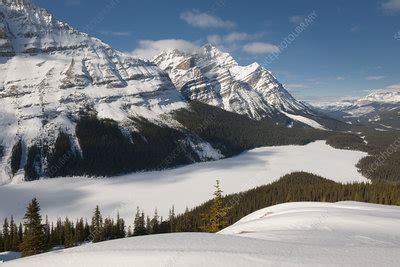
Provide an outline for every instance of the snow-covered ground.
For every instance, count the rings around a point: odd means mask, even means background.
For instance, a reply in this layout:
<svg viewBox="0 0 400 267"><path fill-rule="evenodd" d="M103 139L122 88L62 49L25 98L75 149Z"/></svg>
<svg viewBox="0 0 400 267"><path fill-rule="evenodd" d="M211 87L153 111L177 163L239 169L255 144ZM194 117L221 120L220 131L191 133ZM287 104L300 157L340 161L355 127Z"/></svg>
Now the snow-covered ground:
<svg viewBox="0 0 400 267"><path fill-rule="evenodd" d="M21 257L21 253L19 252L5 251L7 252L0 252L0 263L1 263L12 260L16 259Z"/></svg>
<svg viewBox="0 0 400 267"><path fill-rule="evenodd" d="M161 215L167 215L170 207L175 204L175 212L183 212L186 207L192 208L211 198L214 188L215 180L219 179L224 193L235 193L270 183L293 171L305 171L317 174L338 182L360 182L367 181L356 169L355 165L366 153L354 151L339 150L326 145L324 141L319 141L303 146L286 146L257 148L232 158L212 162L200 163L170 170L153 172L136 173L118 177L93 179L80 177L41 180L33 182L0 186L0 218L13 215L19 221L22 217L28 203L33 197L37 197L41 205L43 213L49 215L49 219L54 220L58 217L68 216L71 220L81 216L89 217L97 204L105 216L110 215L115 217L118 211L131 223L136 206L140 206L147 214L151 215L156 207Z"/></svg>
<svg viewBox="0 0 400 267"><path fill-rule="evenodd" d="M27 266L34 267L59 266L164 266L364 266L397 266L400 261L400 207L369 204L354 202L324 203L301 202L277 205L255 212L218 234L188 233L158 235L123 239L88 245L70 249L52 252L9 262L4 266Z"/></svg>

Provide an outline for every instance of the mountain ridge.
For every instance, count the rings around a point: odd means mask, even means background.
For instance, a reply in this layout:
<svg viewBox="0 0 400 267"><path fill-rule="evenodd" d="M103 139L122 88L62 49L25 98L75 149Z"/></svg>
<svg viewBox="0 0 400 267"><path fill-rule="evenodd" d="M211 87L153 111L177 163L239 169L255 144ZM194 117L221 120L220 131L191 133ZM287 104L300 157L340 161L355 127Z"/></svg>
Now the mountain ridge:
<svg viewBox="0 0 400 267"><path fill-rule="evenodd" d="M234 60L230 54L221 51L210 44L206 44L202 48L201 52L186 53L175 50L166 51L155 57L153 61L162 69L169 73L171 79L177 88L187 99L199 101L222 108L228 111L246 115L253 119L260 120L266 118L271 118L277 115L285 116L282 111L297 114L305 114L314 115L313 111L301 102L293 98L289 92L285 90L282 84L267 70L258 63L254 63L247 66L241 66Z"/></svg>

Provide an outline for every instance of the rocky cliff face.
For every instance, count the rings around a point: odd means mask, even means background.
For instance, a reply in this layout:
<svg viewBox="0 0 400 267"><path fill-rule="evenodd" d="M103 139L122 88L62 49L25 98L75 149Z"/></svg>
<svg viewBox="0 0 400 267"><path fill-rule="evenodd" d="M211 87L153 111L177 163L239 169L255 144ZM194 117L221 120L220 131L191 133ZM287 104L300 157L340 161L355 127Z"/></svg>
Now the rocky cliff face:
<svg viewBox="0 0 400 267"><path fill-rule="evenodd" d="M175 85L186 98L191 100L195 100L222 108L226 110L249 116L251 118L259 120L266 118L271 118L277 115L285 116L283 112L287 112L293 114L313 114L312 110L302 103L293 98L275 78L270 72L257 63L246 66L240 66L228 53L224 53L210 45L203 46L203 51L193 54L186 54L176 50L164 52L155 58L154 61L160 68L168 72Z"/></svg>

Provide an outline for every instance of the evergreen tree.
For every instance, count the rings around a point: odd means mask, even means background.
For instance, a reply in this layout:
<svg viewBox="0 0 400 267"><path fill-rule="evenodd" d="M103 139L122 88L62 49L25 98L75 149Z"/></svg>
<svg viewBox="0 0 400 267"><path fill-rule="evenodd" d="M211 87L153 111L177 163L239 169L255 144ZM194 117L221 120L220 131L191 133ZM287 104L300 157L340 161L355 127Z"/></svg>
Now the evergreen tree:
<svg viewBox="0 0 400 267"><path fill-rule="evenodd" d="M83 218L79 219L81 220L77 220L75 230L75 235L74 239L76 244L78 244L82 243L85 239L86 238L85 233L85 226Z"/></svg>
<svg viewBox="0 0 400 267"><path fill-rule="evenodd" d="M48 218L47 214L45 220L45 226L44 224L45 230L46 242L47 244L51 244L51 239L50 234L51 236L51 231L48 219Z"/></svg>
<svg viewBox="0 0 400 267"><path fill-rule="evenodd" d="M151 233L155 234L159 233L159 223L160 225L158 213L157 209L155 209L153 218L151 220Z"/></svg>
<svg viewBox="0 0 400 267"><path fill-rule="evenodd" d="M176 228L175 223L175 214L174 207L173 205L169 212L169 218L168 218L170 225L170 232L175 232Z"/></svg>
<svg viewBox="0 0 400 267"><path fill-rule="evenodd" d="M118 238L124 238L126 236L125 227L125 223L123 219L121 217L120 219L119 211L117 215L116 228L117 229L116 232L117 233L116 236Z"/></svg>
<svg viewBox="0 0 400 267"><path fill-rule="evenodd" d="M146 230L147 234L152 234L152 230L151 221L149 216L147 216L146 219Z"/></svg>
<svg viewBox="0 0 400 267"><path fill-rule="evenodd" d="M4 252L5 251L4 248L4 240L3 235L1 230L0 232L0 252Z"/></svg>
<svg viewBox="0 0 400 267"><path fill-rule="evenodd" d="M139 211L141 210L137 206L137 210L134 221L134 225L133 236L135 236L146 235L147 233L145 223L144 213Z"/></svg>
<svg viewBox="0 0 400 267"><path fill-rule="evenodd" d="M18 234L20 242L20 244L23 240L23 228L22 223L20 223L18 229Z"/></svg>
<svg viewBox="0 0 400 267"><path fill-rule="evenodd" d="M192 229L191 221L188 207L186 207L184 214L183 214L179 216L179 220L176 221L176 230L177 232L181 232L196 231Z"/></svg>
<svg viewBox="0 0 400 267"><path fill-rule="evenodd" d="M4 221L3 226L3 247L4 251L9 251L10 249L10 236L8 220L7 217Z"/></svg>
<svg viewBox="0 0 400 267"><path fill-rule="evenodd" d="M46 240L44 228L44 225L42 225L42 219L40 213L40 207L38 202L35 197L28 206L27 210L25 214L24 219L25 232L23 237L23 241L20 246L20 249L22 253L22 256L28 256L38 254L44 252L46 249Z"/></svg>
<svg viewBox="0 0 400 267"><path fill-rule="evenodd" d="M108 217L104 220L103 231L103 236L104 240L107 240L114 239L114 223L112 219Z"/></svg>
<svg viewBox="0 0 400 267"><path fill-rule="evenodd" d="M132 237L133 235L131 228L131 226L128 226L127 237Z"/></svg>
<svg viewBox="0 0 400 267"><path fill-rule="evenodd" d="M203 214L203 218L204 224L202 228L203 231L214 233L219 231L228 225L228 221L227 217L228 213L228 209L223 205L222 191L220 188L219 180L216 181L214 196L211 207L209 213Z"/></svg>
<svg viewBox="0 0 400 267"><path fill-rule="evenodd" d="M98 242L103 241L103 223L101 213L98 206L97 205L94 214L94 215L92 218L92 222L90 230L91 238L92 242Z"/></svg>
<svg viewBox="0 0 400 267"><path fill-rule="evenodd" d="M19 246L22 241L23 240L20 240L18 232L18 228L14 221L13 216L11 216L10 225L10 250L13 251L17 251L19 250Z"/></svg>
<svg viewBox="0 0 400 267"><path fill-rule="evenodd" d="M67 218L66 219L63 226L64 231L64 246L67 248L75 246L75 241L74 226L72 222Z"/></svg>

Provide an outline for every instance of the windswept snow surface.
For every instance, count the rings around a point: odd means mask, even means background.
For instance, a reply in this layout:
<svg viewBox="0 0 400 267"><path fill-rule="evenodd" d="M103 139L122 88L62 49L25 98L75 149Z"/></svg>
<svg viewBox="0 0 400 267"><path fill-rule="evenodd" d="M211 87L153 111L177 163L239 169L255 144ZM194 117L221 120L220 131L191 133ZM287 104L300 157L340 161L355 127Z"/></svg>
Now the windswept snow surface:
<svg viewBox="0 0 400 267"><path fill-rule="evenodd" d="M33 197L37 197L40 203L44 214L49 215L49 219L54 220L58 217L67 216L71 219L83 216L87 217L91 215L95 206L99 205L104 216L110 215L115 217L118 210L125 219L131 219L136 206L140 206L147 214L152 214L156 207L161 215L166 215L173 204L176 212L183 212L186 207L194 207L211 198L216 180L220 179L222 188L226 194L239 192L270 183L293 171L305 171L317 174L338 182L359 182L368 181L357 170L355 165L361 158L367 156L364 152L340 150L327 146L323 140L303 146L286 146L257 148L232 158L211 162L206 162L169 170L139 173L110 178L87 178L81 177L48 179L0 186L0 218L13 215L15 219L20 220L23 216L27 204Z"/></svg>
<svg viewBox="0 0 400 267"><path fill-rule="evenodd" d="M400 207L369 204L353 202L325 203L302 202L283 204L260 210L246 217L234 225L224 230L219 234L189 233L169 234L129 238L88 245L44 254L8 262L5 266L20 266L39 267L54 266L60 267L75 266L190 266L362 266L397 266L400 261Z"/></svg>
<svg viewBox="0 0 400 267"><path fill-rule="evenodd" d="M6 262L7 261L14 260L21 257L21 253L19 252L7 251L5 252L0 252L0 263Z"/></svg>

